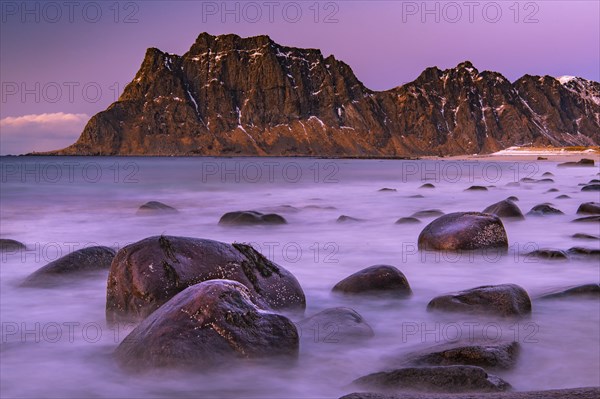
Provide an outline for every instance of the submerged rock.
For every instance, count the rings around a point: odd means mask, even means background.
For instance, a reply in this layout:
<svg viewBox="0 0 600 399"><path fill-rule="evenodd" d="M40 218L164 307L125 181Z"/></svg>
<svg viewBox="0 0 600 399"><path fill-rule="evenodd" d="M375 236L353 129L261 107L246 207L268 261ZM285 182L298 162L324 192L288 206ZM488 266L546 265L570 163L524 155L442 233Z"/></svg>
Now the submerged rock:
<svg viewBox="0 0 600 399"><path fill-rule="evenodd" d="M588 184L590 185L585 185L581 190L582 192L599 191L600 191L600 184Z"/></svg>
<svg viewBox="0 0 600 399"><path fill-rule="evenodd" d="M579 297L597 298L600 297L600 284L594 283L590 284L581 285L564 289L547 294L543 295L538 299L553 299Z"/></svg>
<svg viewBox="0 0 600 399"><path fill-rule="evenodd" d="M544 259L555 260L564 260L568 259L567 253L564 251L556 249L551 249L543 248L545 249L540 249L529 252L524 256L528 257L532 257Z"/></svg>
<svg viewBox="0 0 600 399"><path fill-rule="evenodd" d="M424 218L433 217L437 217L443 215L445 213L438 209L431 209L429 210L418 211L414 213L409 217L415 218L419 218L420 217Z"/></svg>
<svg viewBox="0 0 600 399"><path fill-rule="evenodd" d="M577 214L600 214L600 203L596 202L586 202L588 203L583 203L579 206L577 210Z"/></svg>
<svg viewBox="0 0 600 399"><path fill-rule="evenodd" d="M397 192L397 189L389 188L385 187L387 188L382 188L377 191L379 192Z"/></svg>
<svg viewBox="0 0 600 399"><path fill-rule="evenodd" d="M584 158L576 162L570 161L572 162L566 162L556 165L559 167L581 167L579 166L588 167L592 167L595 165L594 160Z"/></svg>
<svg viewBox="0 0 600 399"><path fill-rule="evenodd" d="M0 239L0 252L12 252L26 249L26 245L18 241L11 239Z"/></svg>
<svg viewBox="0 0 600 399"><path fill-rule="evenodd" d="M303 339L309 342L329 344L350 343L370 338L374 336L374 332L370 326L359 313L352 309L343 307L337 307L324 310L297 323Z"/></svg>
<svg viewBox="0 0 600 399"><path fill-rule="evenodd" d="M564 213L558 209L555 208L547 204L540 204L535 206L526 214L529 215L533 216L554 215L563 215Z"/></svg>
<svg viewBox="0 0 600 399"><path fill-rule="evenodd" d="M352 384L362 388L368 388L389 391L400 391L404 390L413 391L455 393L466 392L498 392L510 389L510 384L498 377L487 373L484 369L474 366L440 366L436 367L419 367L403 368L390 371L374 373L358 378Z"/></svg>
<svg viewBox="0 0 600 399"><path fill-rule="evenodd" d="M219 221L219 225L278 225L287 223L286 219L277 214L265 214L255 211L236 211L224 214Z"/></svg>
<svg viewBox="0 0 600 399"><path fill-rule="evenodd" d="M426 183L422 185L418 188L425 189L431 189L436 187L432 184L430 183Z"/></svg>
<svg viewBox="0 0 600 399"><path fill-rule="evenodd" d="M284 316L273 313L245 286L238 282L227 280L210 280L189 287L176 295L144 320L125 338L115 351L115 355L121 366L135 371L152 368L175 367L187 367L199 370L224 365L234 360L274 357L296 358L299 348L299 337L295 325Z"/></svg>
<svg viewBox="0 0 600 399"><path fill-rule="evenodd" d="M600 216L586 216L588 217L583 217L572 220L572 222L581 223L595 223L600 222Z"/></svg>
<svg viewBox="0 0 600 399"><path fill-rule="evenodd" d="M350 216L344 215L340 215L336 221L338 223L353 223L365 221L363 219L355 218Z"/></svg>
<svg viewBox="0 0 600 399"><path fill-rule="evenodd" d="M160 214L171 214L178 213L178 210L172 207L160 202L156 201L150 201L140 206L136 214L137 215L145 216L149 215Z"/></svg>
<svg viewBox="0 0 600 399"><path fill-rule="evenodd" d="M519 198L515 196L510 196L505 200L514 201L512 202L519 201Z"/></svg>
<svg viewBox="0 0 600 399"><path fill-rule="evenodd" d="M521 211L517 205L509 199L500 201L487 207L483 210L483 213L487 213L494 214L501 218L505 218L519 220L525 219Z"/></svg>
<svg viewBox="0 0 600 399"><path fill-rule="evenodd" d="M21 286L26 287L34 287L45 288L57 286L74 281L75 278L89 272L93 272L101 270L108 270L115 255L115 251L110 248L102 246L94 246L81 249L70 253L46 265L32 273L22 282Z"/></svg>
<svg viewBox="0 0 600 399"><path fill-rule="evenodd" d="M249 245L237 243L229 244L211 240L184 237L162 236L153 236L124 247L117 254L112 264L108 279L106 311L108 321L113 322L121 319L130 320L141 319L149 315L172 297L188 287L207 280L218 279L236 280L246 286L252 293L261 298L273 309L303 310L305 306L305 298L304 293L297 280L289 271L270 261Z"/></svg>
<svg viewBox="0 0 600 399"><path fill-rule="evenodd" d="M556 197L554 198L556 199L570 199L571 197L567 195L562 194L564 195L560 195Z"/></svg>
<svg viewBox="0 0 600 399"><path fill-rule="evenodd" d="M404 274L394 266L384 265L376 265L361 270L338 282L331 291L346 294L389 294L396 296L404 297L410 295L412 291L408 282Z"/></svg>
<svg viewBox="0 0 600 399"><path fill-rule="evenodd" d="M428 311L438 310L442 311L472 313L479 313L506 317L513 316L523 316L531 313L531 301L526 291L521 287L515 284L504 284L502 285L494 285L482 286L466 290L456 293L439 296L431 300L427 307Z"/></svg>
<svg viewBox="0 0 600 399"><path fill-rule="evenodd" d="M396 224L418 224L422 222L418 219L414 217L401 217L403 218L399 218L395 223Z"/></svg>
<svg viewBox="0 0 600 399"><path fill-rule="evenodd" d="M571 236L571 237L575 239L596 240L600 240L600 236L583 233L576 233Z"/></svg>
<svg viewBox="0 0 600 399"><path fill-rule="evenodd" d="M578 256L595 257L596 257L600 256L600 248L593 248L577 247L573 247L566 251L570 254Z"/></svg>
<svg viewBox="0 0 600 399"><path fill-rule="evenodd" d="M465 191L488 191L488 188L483 186L473 185L475 186L470 186L470 187L464 190Z"/></svg>
<svg viewBox="0 0 600 399"><path fill-rule="evenodd" d="M508 248L508 241L505 229L501 221L497 216L489 214L476 212L456 212L439 217L426 226L420 234L418 240L418 247L422 250L471 250L493 248Z"/></svg>

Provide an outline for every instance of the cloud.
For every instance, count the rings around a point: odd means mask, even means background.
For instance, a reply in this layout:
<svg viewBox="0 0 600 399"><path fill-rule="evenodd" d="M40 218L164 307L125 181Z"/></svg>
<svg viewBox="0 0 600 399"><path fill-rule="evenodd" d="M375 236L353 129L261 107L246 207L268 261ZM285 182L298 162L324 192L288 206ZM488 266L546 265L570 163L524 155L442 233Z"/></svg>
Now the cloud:
<svg viewBox="0 0 600 399"><path fill-rule="evenodd" d="M35 151L45 151L57 149L65 147L73 143L78 137L90 117L86 114L77 114L60 112L55 113L31 114L13 117L7 117L0 119L0 154L7 154L25 153Z"/></svg>

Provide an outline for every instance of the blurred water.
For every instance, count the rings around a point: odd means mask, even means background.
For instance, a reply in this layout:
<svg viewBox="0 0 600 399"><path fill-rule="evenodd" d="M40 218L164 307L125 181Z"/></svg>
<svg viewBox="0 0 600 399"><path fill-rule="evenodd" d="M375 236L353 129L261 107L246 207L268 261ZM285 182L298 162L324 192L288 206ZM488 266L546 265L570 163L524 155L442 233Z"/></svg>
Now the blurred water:
<svg viewBox="0 0 600 399"><path fill-rule="evenodd" d="M359 376L384 369L410 351L431 346L454 337L457 330L465 336L471 331L504 340L517 339L523 346L517 368L500 374L518 390L559 388L600 385L600 302L587 299L535 302L532 316L521 322L425 312L427 302L435 295L485 284L517 283L534 297L557 288L600 281L598 259L561 262L530 259L521 255L540 246L565 250L575 245L598 248L598 241L580 241L569 237L575 233L600 234L598 223L570 223L580 202L599 201L599 192L581 192L579 184L597 178L598 168L557 168L556 163L285 159L281 158L23 158L1 157L0 236L27 243L27 251L3 254L0 269L0 310L2 330L0 377L1 397L266 397L281 398L338 397L353 390L346 385ZM161 371L130 377L117 368L110 355L126 333L107 328L104 318L107 272L62 289L28 289L16 287L31 272L71 250L95 244L119 248L143 238L160 234L192 236L230 242L250 242L271 259L295 274L307 295L307 315L332 306L349 306L361 313L377 334L368 342L350 345L331 342L330 331L304 331L299 361L285 368L259 364L244 364L237 368L210 374ZM523 213L538 203L551 202L566 215L528 218L524 221L504 223L511 243L509 252L501 256L426 254L416 252L416 238L429 219L418 225L394 225L395 220L419 210L476 211L514 194ZM331 286L349 274L373 264L395 264L407 276L415 294L409 299L399 301L346 299L330 295ZM283 226L227 228L216 225L222 213L249 209L280 212L290 223ZM161 201L180 210L178 215L140 217L135 215L138 206L149 200ZM553 172L555 183L522 183L517 187L506 185L526 177L539 179L545 171ZM335 223L342 214L365 220L360 223ZM471 185L495 186L486 191L463 191ZM436 189L419 189L425 181L434 184ZM395 188L397 192L378 192L383 187ZM564 193L571 199L554 199Z"/></svg>

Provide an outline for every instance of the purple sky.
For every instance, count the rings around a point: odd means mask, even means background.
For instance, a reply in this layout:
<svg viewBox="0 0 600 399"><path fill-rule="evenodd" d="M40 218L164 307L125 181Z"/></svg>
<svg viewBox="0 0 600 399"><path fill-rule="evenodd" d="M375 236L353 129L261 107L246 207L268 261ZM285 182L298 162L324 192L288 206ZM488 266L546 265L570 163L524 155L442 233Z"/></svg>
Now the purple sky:
<svg viewBox="0 0 600 399"><path fill-rule="evenodd" d="M29 1L24 9L22 1L1 1L1 5L0 59L2 90L0 117L0 154L39 151L64 147L76 139L90 116L106 108L117 97L139 68L146 48L157 47L165 51L182 54L189 48L199 33L206 31L212 34L235 33L245 36L268 34L278 43L291 46L320 48L325 56L331 54L348 63L368 88L385 90L415 79L424 68L435 65L449 69L464 60L471 60L479 70L495 70L514 80L525 74L561 76L571 74L600 82L600 1L458 1L454 2L390 1L255 1L135 1L129 2L77 1L68 6L62 1Z"/></svg>

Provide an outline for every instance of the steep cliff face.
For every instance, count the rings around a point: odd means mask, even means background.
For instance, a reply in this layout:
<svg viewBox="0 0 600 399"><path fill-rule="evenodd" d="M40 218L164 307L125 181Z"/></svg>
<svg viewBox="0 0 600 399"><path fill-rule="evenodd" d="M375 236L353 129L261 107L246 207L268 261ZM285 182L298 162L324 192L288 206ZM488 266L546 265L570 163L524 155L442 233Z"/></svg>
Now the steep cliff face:
<svg viewBox="0 0 600 399"><path fill-rule="evenodd" d="M234 35L212 36L203 32L185 55L179 56L149 48L139 71L118 100L107 109L91 118L77 142L54 154L151 155L304 155L327 156L387 156L433 154L458 154L488 152L519 144L592 144L600 142L600 84L577 78L558 80L548 77L523 77L513 84L496 72L479 72L468 61L445 71L429 67L415 81L389 91L374 92L365 87L356 77L349 66L331 56L324 58L319 50L291 48L279 45L266 36L244 38Z"/></svg>

